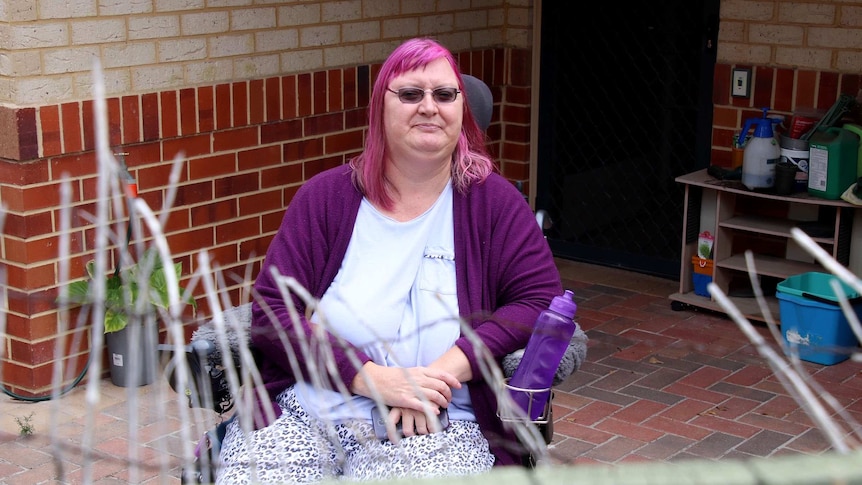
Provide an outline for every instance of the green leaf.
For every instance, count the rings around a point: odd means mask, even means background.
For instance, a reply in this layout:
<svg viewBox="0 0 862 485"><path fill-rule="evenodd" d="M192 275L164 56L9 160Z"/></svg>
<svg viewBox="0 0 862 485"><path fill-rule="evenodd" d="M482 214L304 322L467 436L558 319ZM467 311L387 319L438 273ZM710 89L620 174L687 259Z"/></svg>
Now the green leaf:
<svg viewBox="0 0 862 485"><path fill-rule="evenodd" d="M69 303L78 304L85 304L91 302L89 293L90 289L90 285L88 281L77 281L70 283L67 287L67 298Z"/></svg>
<svg viewBox="0 0 862 485"><path fill-rule="evenodd" d="M158 308L167 309L169 301L167 280L160 255L152 249L147 249L138 263L121 269L118 276L112 272L104 276L105 280L105 332L119 331L128 324L129 316L137 311L138 298L145 298L147 304L144 312L156 312ZM67 302L73 304L95 304L92 286L94 280L98 277L95 273L95 261L89 261L85 266L89 279L70 283L67 288L68 297ZM141 295L138 279L143 268L152 265L151 271L147 276L146 295ZM182 263L172 263L178 281L182 274ZM196 302L190 295L185 301L196 310ZM181 295L185 290L181 286L179 290Z"/></svg>
<svg viewBox="0 0 862 485"><path fill-rule="evenodd" d="M127 326L128 318L126 312L122 311L116 312L118 311L108 309L105 314L104 329L105 333L115 332L121 330Z"/></svg>

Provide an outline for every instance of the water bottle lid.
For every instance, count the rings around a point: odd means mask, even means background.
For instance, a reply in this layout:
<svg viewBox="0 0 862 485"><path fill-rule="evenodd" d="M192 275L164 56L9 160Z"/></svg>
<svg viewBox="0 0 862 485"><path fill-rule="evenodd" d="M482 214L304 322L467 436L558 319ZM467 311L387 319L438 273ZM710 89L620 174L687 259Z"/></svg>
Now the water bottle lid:
<svg viewBox="0 0 862 485"><path fill-rule="evenodd" d="M573 319L576 313L577 306L573 299L573 292L570 290L565 290L563 295L554 297L550 305L550 310L566 316Z"/></svg>

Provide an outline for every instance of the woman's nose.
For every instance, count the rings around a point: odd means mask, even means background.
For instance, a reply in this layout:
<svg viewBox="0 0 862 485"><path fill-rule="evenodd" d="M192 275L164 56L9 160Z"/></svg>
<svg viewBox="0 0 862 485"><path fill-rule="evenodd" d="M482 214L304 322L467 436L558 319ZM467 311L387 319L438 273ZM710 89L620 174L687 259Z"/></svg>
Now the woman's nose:
<svg viewBox="0 0 862 485"><path fill-rule="evenodd" d="M427 115L436 113L438 109L437 103L432 93L425 92L425 94L419 103L419 112Z"/></svg>

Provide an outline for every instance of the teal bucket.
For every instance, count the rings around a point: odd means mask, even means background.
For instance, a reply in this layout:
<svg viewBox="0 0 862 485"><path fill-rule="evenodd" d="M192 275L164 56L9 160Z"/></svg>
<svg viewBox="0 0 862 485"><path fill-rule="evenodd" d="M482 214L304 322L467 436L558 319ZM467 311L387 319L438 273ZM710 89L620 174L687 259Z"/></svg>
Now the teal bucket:
<svg viewBox="0 0 862 485"><path fill-rule="evenodd" d="M782 333L786 344L796 346L801 360L826 365L832 365L848 359L853 351L858 351L859 343L838 303L838 299L830 285L830 281L837 277L826 273L810 272L789 277L777 285L776 296L779 300L779 307ZM848 298L857 317L862 318L862 297L850 287L842 282L841 286Z"/></svg>

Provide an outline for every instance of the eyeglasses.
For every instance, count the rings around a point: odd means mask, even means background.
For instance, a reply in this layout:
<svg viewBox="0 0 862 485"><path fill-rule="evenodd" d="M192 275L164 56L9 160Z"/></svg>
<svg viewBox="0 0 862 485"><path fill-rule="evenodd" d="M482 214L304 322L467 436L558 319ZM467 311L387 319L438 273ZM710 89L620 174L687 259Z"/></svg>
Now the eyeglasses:
<svg viewBox="0 0 862 485"><path fill-rule="evenodd" d="M425 90L414 87L405 87L397 90L398 91L387 88L389 92L396 94L401 102L405 104L416 104L420 102L424 99L426 93L430 92L433 98L437 103L444 104L454 102L460 92L457 88L447 87L442 87L431 90Z"/></svg>

